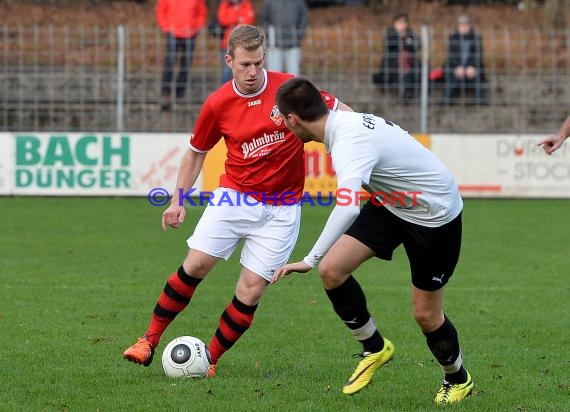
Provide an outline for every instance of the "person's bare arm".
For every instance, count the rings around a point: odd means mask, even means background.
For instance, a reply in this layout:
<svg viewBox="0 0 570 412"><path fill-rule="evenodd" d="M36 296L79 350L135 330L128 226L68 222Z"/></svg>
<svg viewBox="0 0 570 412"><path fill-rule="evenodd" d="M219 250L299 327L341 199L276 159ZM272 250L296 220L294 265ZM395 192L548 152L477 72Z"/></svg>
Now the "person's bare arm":
<svg viewBox="0 0 570 412"><path fill-rule="evenodd" d="M189 148L183 156L178 172L177 180L170 206L162 213L162 228L165 232L168 226L174 228L178 228L183 222L186 214L183 202L184 199L180 197L189 191L196 181L200 173L205 159L206 153L197 152Z"/></svg>
<svg viewBox="0 0 570 412"><path fill-rule="evenodd" d="M562 125L557 133L546 138L539 142L539 145L541 145L546 153L550 155L562 146L564 142L570 135L570 117L569 115Z"/></svg>
<svg viewBox="0 0 570 412"><path fill-rule="evenodd" d="M313 247L306 257L301 261L287 264L275 271L271 282L274 283L291 273L306 273L316 266L319 261L350 226L360 213L360 208L359 203L355 202L347 205L343 205L337 204L331 213L318 239ZM362 183L362 179L350 179L339 184L339 188L347 190L351 193L358 193L361 189Z"/></svg>

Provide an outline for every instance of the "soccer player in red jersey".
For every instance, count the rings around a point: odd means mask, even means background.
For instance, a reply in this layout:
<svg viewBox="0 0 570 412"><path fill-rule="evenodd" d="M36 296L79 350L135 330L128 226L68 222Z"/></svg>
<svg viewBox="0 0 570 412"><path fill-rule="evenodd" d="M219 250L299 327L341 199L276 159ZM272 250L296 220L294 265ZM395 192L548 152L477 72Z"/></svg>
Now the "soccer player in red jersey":
<svg viewBox="0 0 570 412"><path fill-rule="evenodd" d="M229 40L226 62L232 70L234 80L223 85L206 99L195 125L189 148L182 159L171 204L162 215L163 231L168 227L178 228L184 221L185 211L180 193L187 193L195 183L207 153L223 137L228 150L225 168L211 205L206 208L192 235L187 242L190 249L182 265L169 277L154 309L149 326L143 337L125 351L124 356L127 360L147 366L151 363L154 352L164 331L177 315L187 306L200 282L213 268L219 259L228 259L240 240L244 239L240 260L241 271L233 298L220 318L218 327L209 345L212 365L209 376L215 375L215 365L224 352L228 350L252 324L255 310L275 270L287 262L297 239L300 223L300 202L304 184L304 151L302 142L286 128L275 103L276 90L293 75L267 71L263 68L265 53L263 32L255 26L241 25L232 30ZM332 96L322 91L323 100L330 109L351 110Z"/></svg>

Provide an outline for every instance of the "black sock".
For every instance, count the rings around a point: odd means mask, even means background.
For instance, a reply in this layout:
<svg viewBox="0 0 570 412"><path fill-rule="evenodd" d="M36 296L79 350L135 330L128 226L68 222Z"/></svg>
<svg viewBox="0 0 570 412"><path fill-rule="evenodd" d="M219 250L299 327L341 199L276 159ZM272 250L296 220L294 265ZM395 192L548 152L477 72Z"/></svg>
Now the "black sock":
<svg viewBox="0 0 570 412"><path fill-rule="evenodd" d="M362 344L365 352L380 352L383 348L384 342L367 308L365 295L356 279L351 275L345 282L336 288L329 290L325 289L336 313L344 322L354 335Z"/></svg>
<svg viewBox="0 0 570 412"><path fill-rule="evenodd" d="M451 383L463 383L467 381L467 373L462 364L462 357L459 345L457 332L451 321L444 315L444 323L437 329L431 332L424 332L429 349L441 366L445 374L445 380Z"/></svg>
<svg viewBox="0 0 570 412"><path fill-rule="evenodd" d="M384 341L377 329L370 338L366 339L360 341L363 346L363 352L369 352L373 353L380 352L384 347Z"/></svg>
<svg viewBox="0 0 570 412"><path fill-rule="evenodd" d="M454 383L458 384L467 382L467 372L463 366L461 366L459 371L449 374L445 373L445 379L447 382Z"/></svg>

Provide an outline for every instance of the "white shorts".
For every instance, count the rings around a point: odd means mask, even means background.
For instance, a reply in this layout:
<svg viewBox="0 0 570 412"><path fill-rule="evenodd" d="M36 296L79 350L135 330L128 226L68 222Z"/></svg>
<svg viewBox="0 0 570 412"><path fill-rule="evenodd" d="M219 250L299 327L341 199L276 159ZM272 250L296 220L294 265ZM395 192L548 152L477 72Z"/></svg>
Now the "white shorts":
<svg viewBox="0 0 570 412"><path fill-rule="evenodd" d="M300 225L301 209L300 205L273 205L263 204L250 197L246 197L243 193L224 188L219 188L214 191L213 204L208 204L195 229L193 234L187 241L188 246L193 249L227 260L232 254L240 240L244 239L240 262L245 267L267 280L271 281L274 271L287 263L297 240ZM217 204L223 193L224 201Z"/></svg>

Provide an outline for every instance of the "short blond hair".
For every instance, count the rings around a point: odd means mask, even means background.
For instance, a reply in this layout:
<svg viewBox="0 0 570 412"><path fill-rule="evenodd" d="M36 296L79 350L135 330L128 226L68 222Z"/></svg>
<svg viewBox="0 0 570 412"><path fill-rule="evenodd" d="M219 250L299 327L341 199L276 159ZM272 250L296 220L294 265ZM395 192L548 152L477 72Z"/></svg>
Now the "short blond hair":
<svg viewBox="0 0 570 412"><path fill-rule="evenodd" d="M228 42L227 54L228 54L233 58L237 47L241 47L248 51L252 51L255 50L261 46L264 47L264 42L265 36L263 30L260 28L255 26L240 24L231 31Z"/></svg>

